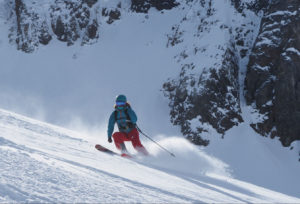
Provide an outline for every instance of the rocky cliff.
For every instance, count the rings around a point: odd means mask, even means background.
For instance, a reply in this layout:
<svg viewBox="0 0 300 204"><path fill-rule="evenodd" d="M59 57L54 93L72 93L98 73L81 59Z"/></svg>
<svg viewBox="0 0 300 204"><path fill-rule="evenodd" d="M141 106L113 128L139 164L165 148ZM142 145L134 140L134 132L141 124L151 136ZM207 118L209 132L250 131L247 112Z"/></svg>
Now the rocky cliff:
<svg viewBox="0 0 300 204"><path fill-rule="evenodd" d="M33 0L4 0L8 11L10 11L8 19L12 26L10 30L9 38L12 44L16 43L18 49L28 53L35 51L40 45L47 45L51 40L56 39L63 42L66 42L68 46L72 45L76 42L82 43L81 45L96 43L101 29L101 23L107 22L106 23L111 24L115 21L120 19L122 12L138 12L147 13L150 8L154 8L158 10L170 9L178 5L174 0L170 0L158 1L154 0L144 1L135 0L129 1L124 1L118 0L105 2L96 0L76 0L72 1L64 0L45 1Z"/></svg>
<svg viewBox="0 0 300 204"><path fill-rule="evenodd" d="M299 124L300 120L300 1L296 0L289 0L287 1L273 1L269 6L262 19L260 30L251 54L247 70L247 74L245 82L245 95L248 105L252 105L260 114L260 120L251 125L254 129L262 135L274 137L279 136L281 141L284 146L288 146L294 141L300 139L300 128Z"/></svg>
<svg viewBox="0 0 300 204"><path fill-rule="evenodd" d="M121 1L114 1L114 4L105 7L106 5L99 4L97 0L82 0L73 1L57 0L48 2L31 0L30 1L16 0L6 0L6 4L11 12L8 18L12 25L9 37L12 44L16 43L18 49L28 53L35 51L40 45L47 45L51 40L55 39L67 43L67 45L72 45L76 42L80 42L82 45L96 42L99 36L100 26L99 27L101 21L106 22L110 24L119 19L121 7L122 6Z"/></svg>
<svg viewBox="0 0 300 204"><path fill-rule="evenodd" d="M260 19L255 12L248 8L250 6L237 2L234 6L231 2L215 1L196 1L189 1L183 9L186 10L186 14L181 21L173 27L173 31L169 36L168 46L178 47L180 52L176 58L181 65L181 71L177 79L171 79L163 85L165 95L170 99L171 117L173 124L180 126L183 133L195 144L206 145L209 143L209 137L214 130L222 137L227 130L244 121L241 115L240 96L240 70L243 63L249 54L256 36L256 28L259 24Z"/></svg>

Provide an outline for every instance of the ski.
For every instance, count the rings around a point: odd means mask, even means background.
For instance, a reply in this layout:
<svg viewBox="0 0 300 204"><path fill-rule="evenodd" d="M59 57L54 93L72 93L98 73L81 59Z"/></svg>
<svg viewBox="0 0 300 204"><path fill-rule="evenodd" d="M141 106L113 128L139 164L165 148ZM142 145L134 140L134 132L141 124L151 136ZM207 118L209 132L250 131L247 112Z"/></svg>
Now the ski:
<svg viewBox="0 0 300 204"><path fill-rule="evenodd" d="M123 153L121 154L115 152L107 148L102 146L103 145L97 144L96 143L95 147L97 150L111 155L116 155L127 158L133 158L131 155Z"/></svg>

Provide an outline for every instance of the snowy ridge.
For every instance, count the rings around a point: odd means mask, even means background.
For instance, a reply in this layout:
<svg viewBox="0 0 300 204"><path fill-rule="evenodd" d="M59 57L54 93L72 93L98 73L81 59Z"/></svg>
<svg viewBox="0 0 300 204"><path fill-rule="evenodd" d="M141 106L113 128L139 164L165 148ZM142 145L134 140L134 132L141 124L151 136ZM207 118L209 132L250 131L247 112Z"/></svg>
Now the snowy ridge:
<svg viewBox="0 0 300 204"><path fill-rule="evenodd" d="M155 152L154 148L149 147L154 154L153 158L144 159L140 158L135 161L110 156L99 152L94 149L94 140L105 140L91 137L24 117L0 109L0 170L1 174L0 181L0 203L13 202L164 202L171 203L178 202L182 203L209 202L218 203L222 202L237 203L245 202L266 203L282 202L287 203L299 203L300 199L295 198L244 182L237 180L219 172L219 174L207 173L192 174L182 168L178 170L176 167L182 166L184 155L178 158L177 166L172 166L167 169L162 166L151 162L156 161L167 163L173 158L162 158L163 153ZM197 150L188 149L195 147L180 143L184 149L196 155ZM219 163L215 165L209 164L214 168L223 163L203 153L202 156ZM176 139L170 139L173 144L169 147L176 153Z"/></svg>

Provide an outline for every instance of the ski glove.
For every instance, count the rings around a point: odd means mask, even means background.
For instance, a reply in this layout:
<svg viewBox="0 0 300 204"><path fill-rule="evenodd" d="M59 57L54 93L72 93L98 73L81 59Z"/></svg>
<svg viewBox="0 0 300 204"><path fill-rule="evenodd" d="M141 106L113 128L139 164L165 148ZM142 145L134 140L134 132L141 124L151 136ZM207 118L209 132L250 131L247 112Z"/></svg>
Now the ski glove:
<svg viewBox="0 0 300 204"><path fill-rule="evenodd" d="M110 136L108 139L109 144L110 143L112 143L112 138Z"/></svg>

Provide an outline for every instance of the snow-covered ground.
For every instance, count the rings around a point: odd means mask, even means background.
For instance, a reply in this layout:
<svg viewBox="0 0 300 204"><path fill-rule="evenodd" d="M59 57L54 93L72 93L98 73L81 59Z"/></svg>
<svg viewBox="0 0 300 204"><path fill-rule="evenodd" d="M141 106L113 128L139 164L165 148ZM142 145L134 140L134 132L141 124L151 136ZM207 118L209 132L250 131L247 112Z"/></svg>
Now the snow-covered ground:
<svg viewBox="0 0 300 204"><path fill-rule="evenodd" d="M292 197L232 178L227 171L228 166L217 159L199 150L192 145L179 138L168 138L168 147L177 155L175 159L152 147L148 147L153 156L146 159L137 157L134 161L116 156L111 156L94 149L95 140L104 142L103 138L95 138L31 119L0 109L0 170L1 174L0 181L0 202L103 202L108 203L115 202L120 203L127 202L140 202L191 203L207 202L212 203L239 203L243 202L262 203L300 203L300 198Z"/></svg>

